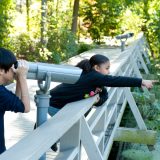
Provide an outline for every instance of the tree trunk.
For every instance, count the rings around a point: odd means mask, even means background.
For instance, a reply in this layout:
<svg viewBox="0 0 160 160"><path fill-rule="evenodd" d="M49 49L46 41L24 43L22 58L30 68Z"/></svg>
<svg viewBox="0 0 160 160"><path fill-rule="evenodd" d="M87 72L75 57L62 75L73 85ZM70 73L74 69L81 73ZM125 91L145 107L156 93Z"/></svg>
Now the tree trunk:
<svg viewBox="0 0 160 160"><path fill-rule="evenodd" d="M147 23L150 19L149 12L148 14L149 6L149 1L147 0L143 0L144 6L143 10L144 16L144 18L146 21L143 27L144 31L145 29L146 35L145 33L146 37L146 38L148 42L150 49L152 58L153 56L154 58L154 53L151 46L149 45L151 44L148 33L147 28L147 24L146 26Z"/></svg>
<svg viewBox="0 0 160 160"><path fill-rule="evenodd" d="M56 9L56 19L58 16L58 12L59 4L59 0L57 0Z"/></svg>
<svg viewBox="0 0 160 160"><path fill-rule="evenodd" d="M46 12L47 0L42 0L41 5L41 42L42 46L46 46L46 42L45 38L46 32Z"/></svg>
<svg viewBox="0 0 160 160"><path fill-rule="evenodd" d="M26 6L27 18L26 16L27 20L27 31L29 32L30 31L29 20L29 0L26 0Z"/></svg>
<svg viewBox="0 0 160 160"><path fill-rule="evenodd" d="M78 17L79 5L79 1L81 0L75 0L74 2L73 11L72 20L72 24L71 31L74 33L76 33L77 29L77 23Z"/></svg>
<svg viewBox="0 0 160 160"><path fill-rule="evenodd" d="M20 13L22 13L22 0L20 0Z"/></svg>

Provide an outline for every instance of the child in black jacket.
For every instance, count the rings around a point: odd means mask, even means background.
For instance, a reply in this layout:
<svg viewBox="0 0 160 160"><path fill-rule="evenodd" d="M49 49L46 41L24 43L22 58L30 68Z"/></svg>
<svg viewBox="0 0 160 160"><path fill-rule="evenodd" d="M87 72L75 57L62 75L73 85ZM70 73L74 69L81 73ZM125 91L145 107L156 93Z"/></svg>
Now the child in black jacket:
<svg viewBox="0 0 160 160"><path fill-rule="evenodd" d="M105 86L108 87L139 87L144 86L147 88L152 88L154 81L152 80L143 80L140 78L131 77L117 76L113 76L109 75L110 63L108 58L102 55L97 55L91 56L90 60L83 60L76 65L78 67L82 69L83 70L82 74L79 79L75 84L67 84L63 83L57 86L50 91L51 97L50 102L50 106L52 106L58 109L61 109L65 104L83 99L98 93L100 93L100 97L103 97L103 100L99 99L101 100L97 103L97 105L101 105L107 100L108 96Z"/></svg>
<svg viewBox="0 0 160 160"><path fill-rule="evenodd" d="M152 80L143 80L140 78L129 77L119 76L113 76L109 75L110 63L108 58L102 55L97 54L93 56L88 60L87 59L80 61L76 66L82 69L83 71L78 81L74 84L67 84L63 83L57 86L50 91L51 98L50 101L50 106L48 111L51 116L52 116L59 111L58 110L68 103L76 101L81 100L90 96L94 96L95 94L99 93L99 98L98 102L94 105L98 106L102 105L107 99L108 98L108 94L106 89L105 86L108 87L139 87L144 86L149 89L150 88L152 88L154 81Z"/></svg>

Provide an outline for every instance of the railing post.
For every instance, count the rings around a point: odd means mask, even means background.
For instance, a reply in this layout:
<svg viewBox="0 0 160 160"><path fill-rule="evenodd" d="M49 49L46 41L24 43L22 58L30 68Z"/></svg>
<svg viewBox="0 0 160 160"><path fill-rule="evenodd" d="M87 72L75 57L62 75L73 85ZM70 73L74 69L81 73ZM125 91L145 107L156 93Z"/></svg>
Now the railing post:
<svg viewBox="0 0 160 160"><path fill-rule="evenodd" d="M35 100L37 108L37 120L36 125L37 127L44 123L46 120L47 122L47 116L49 104L50 95L48 91L48 90L50 86L51 79L51 75L52 74L48 73L46 75L46 80L44 86L42 81L38 81L38 85L40 89L41 90L36 91ZM38 160L45 160L46 158L46 154L45 154Z"/></svg>
<svg viewBox="0 0 160 160"><path fill-rule="evenodd" d="M96 144L92 135L92 131L90 130L89 126L86 121L84 117L82 117L81 122L81 138L82 144L84 147L87 153L88 159L93 160L103 160L102 154L101 153L97 145Z"/></svg>
<svg viewBox="0 0 160 160"><path fill-rule="evenodd" d="M121 51L122 53L125 49L125 41L121 40Z"/></svg>
<svg viewBox="0 0 160 160"><path fill-rule="evenodd" d="M80 120L72 126L63 136L62 138L61 136L60 143L60 152L62 152L69 149L73 148L77 148L77 153L75 153L75 155L73 157L74 160L80 160L80 138L81 126L81 122Z"/></svg>

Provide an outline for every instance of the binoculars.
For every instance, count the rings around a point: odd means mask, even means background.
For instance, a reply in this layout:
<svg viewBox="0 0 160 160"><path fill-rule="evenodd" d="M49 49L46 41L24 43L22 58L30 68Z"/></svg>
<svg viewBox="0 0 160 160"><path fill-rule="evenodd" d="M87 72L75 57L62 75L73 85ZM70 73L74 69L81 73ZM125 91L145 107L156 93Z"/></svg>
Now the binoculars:
<svg viewBox="0 0 160 160"><path fill-rule="evenodd" d="M131 32L131 33L124 34L116 36L116 39L121 39L119 40L123 39L126 39L134 36L134 33Z"/></svg>
<svg viewBox="0 0 160 160"><path fill-rule="evenodd" d="M124 34L116 36L116 40L117 39L121 41L121 51L124 51L125 47L125 43L127 40L129 38L134 36L134 33L131 32L131 33Z"/></svg>
<svg viewBox="0 0 160 160"><path fill-rule="evenodd" d="M76 82L79 78L82 72L82 70L80 68L68 65L60 65L44 63L28 62L29 68L27 76L27 79L40 80L42 81L46 79L46 74L49 73L50 73L51 77L51 81L57 82L68 83L72 84ZM14 68L17 69L18 65L18 61L14 64Z"/></svg>
<svg viewBox="0 0 160 160"><path fill-rule="evenodd" d="M17 69L18 67L18 62L17 60L14 64L14 68Z"/></svg>

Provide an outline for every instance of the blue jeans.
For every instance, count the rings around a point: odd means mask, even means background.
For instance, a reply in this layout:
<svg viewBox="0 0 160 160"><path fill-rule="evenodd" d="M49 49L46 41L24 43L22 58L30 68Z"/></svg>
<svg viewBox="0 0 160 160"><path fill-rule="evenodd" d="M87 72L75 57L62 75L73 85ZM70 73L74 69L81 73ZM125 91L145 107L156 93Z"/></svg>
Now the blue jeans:
<svg viewBox="0 0 160 160"><path fill-rule="evenodd" d="M53 107L49 106L48 111L48 113L52 118L60 109Z"/></svg>

